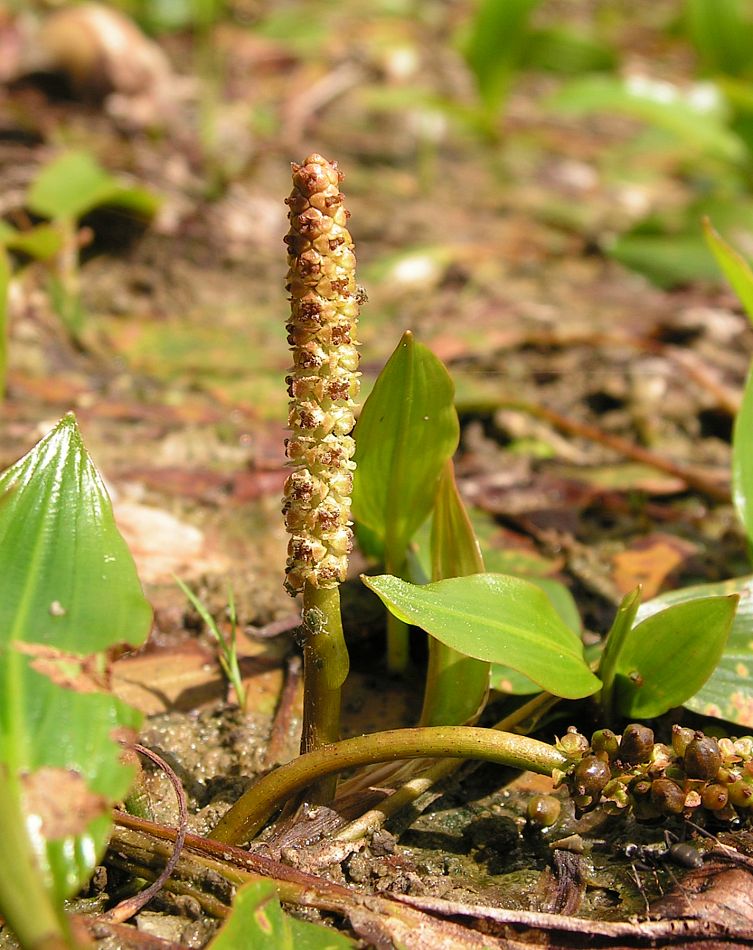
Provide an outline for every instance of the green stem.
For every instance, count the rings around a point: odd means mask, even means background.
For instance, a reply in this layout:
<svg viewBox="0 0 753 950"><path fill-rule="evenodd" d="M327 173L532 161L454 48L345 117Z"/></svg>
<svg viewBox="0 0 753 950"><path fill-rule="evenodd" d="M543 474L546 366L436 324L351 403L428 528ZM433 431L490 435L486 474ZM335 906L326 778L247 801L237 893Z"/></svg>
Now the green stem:
<svg viewBox="0 0 753 950"><path fill-rule="evenodd" d="M26 823L21 804L21 795L17 780L7 775L0 776L0 827L3 839L3 858L0 862L0 906L4 917L22 946L28 950L61 950L76 947L62 908L56 908L43 880L26 833Z"/></svg>
<svg viewBox="0 0 753 950"><path fill-rule="evenodd" d="M406 781L389 796L342 828L335 834L338 840L355 841L360 839L382 827L386 821L405 807L411 804L432 787L451 775L463 765L462 761L444 758L432 763L426 768ZM497 723L492 728L499 731L515 731L519 733L531 731L542 715L559 702L560 698L547 693L541 693ZM346 796L350 790L345 788L340 791Z"/></svg>
<svg viewBox="0 0 753 950"><path fill-rule="evenodd" d="M340 737L341 688L348 674L349 660L341 622L339 588L323 589L306 584L303 599L303 674L304 690L301 753L309 753L325 745L337 742ZM307 797L311 803L327 803L333 799L336 788L336 775L316 784Z"/></svg>
<svg viewBox="0 0 753 950"><path fill-rule="evenodd" d="M395 674L404 674L408 668L410 658L408 625L388 612L386 629L387 641L386 656L388 672ZM385 568L386 572L407 580L405 558L399 564L388 554L385 560Z"/></svg>
<svg viewBox="0 0 753 950"><path fill-rule="evenodd" d="M392 730L353 738L329 745L303 755L263 777L241 797L219 823L212 834L213 839L226 843L241 844L251 839L288 797L326 776L332 775L342 770L369 764L403 759L431 757L480 759L519 769L548 774L567 765L567 758L552 746L528 737L476 727L448 726Z"/></svg>
<svg viewBox="0 0 753 950"><path fill-rule="evenodd" d="M607 637L605 645L598 667L598 675L602 682L602 688L600 696L600 703L605 721L611 724L613 719L613 695L617 661L621 653L624 642L634 623L640 605L641 595L641 588L639 587L623 597Z"/></svg>
<svg viewBox="0 0 753 950"><path fill-rule="evenodd" d="M409 664L409 641L407 625L392 614L387 613L387 649L386 654L389 673L404 674Z"/></svg>

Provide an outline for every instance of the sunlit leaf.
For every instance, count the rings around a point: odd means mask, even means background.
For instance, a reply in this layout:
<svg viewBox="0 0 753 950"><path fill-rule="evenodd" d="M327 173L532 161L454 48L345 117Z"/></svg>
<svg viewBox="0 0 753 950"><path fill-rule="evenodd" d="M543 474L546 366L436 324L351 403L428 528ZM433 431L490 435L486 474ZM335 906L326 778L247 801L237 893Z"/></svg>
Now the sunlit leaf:
<svg viewBox="0 0 753 950"><path fill-rule="evenodd" d="M98 206L106 205L119 207L134 214L148 218L156 212L159 203L154 195L144 188L124 186L97 163L89 153L84 151L70 151L61 155L43 168L33 182L27 195L26 205L33 213L52 219L77 219Z"/></svg>
<svg viewBox="0 0 753 950"><path fill-rule="evenodd" d="M747 727L753 727L753 575L721 582L698 585L664 593L641 606L638 615L639 622L669 606L708 597L717 597L740 594L739 604L720 659L710 678L694 695L682 704L702 714L726 719ZM682 669L690 668L683 655L683 662L678 665L676 656L673 662Z"/></svg>
<svg viewBox="0 0 753 950"><path fill-rule="evenodd" d="M709 678L719 662L732 625L738 601L737 595L708 597L677 604L651 616L632 628L625 637L615 663L615 696L617 708L624 717L650 718L658 716L692 698Z"/></svg>
<svg viewBox="0 0 753 950"><path fill-rule="evenodd" d="M510 573L528 580L537 586L546 594L555 610L563 622L579 636L582 627L580 615L575 601L571 593L565 585L553 578L537 576L524 570L519 572L515 570L507 571L499 566L495 560L491 560L487 565L488 572L501 573ZM541 691L540 687L525 675L502 664L491 664L490 682L493 688L503 692L515 695L527 695Z"/></svg>
<svg viewBox="0 0 753 950"><path fill-rule="evenodd" d="M393 576L362 577L364 584L376 592L391 612L404 622L414 624L459 652L490 662L502 663L525 674L545 690L566 698L578 698L593 694L601 685L585 663L580 638L560 618L545 593L529 581L504 575L478 574L419 586L412 585Z"/></svg>
<svg viewBox="0 0 753 950"><path fill-rule="evenodd" d="M37 875L57 900L75 893L89 877L103 851L109 833L111 805L127 792L133 770L121 763L121 748L115 738L138 725L139 715L108 693L103 651L117 643L141 644L148 633L152 613L141 591L132 558L115 525L107 492L85 449L73 415L68 415L29 453L0 476L0 764L7 774L5 805L0 811L0 832L4 841L4 862L12 866L25 860L23 854L10 854L8 823L20 823L29 829L28 845L33 848ZM6 894L0 890L0 912L10 914ZM24 921L9 920L16 931Z"/></svg>
<svg viewBox="0 0 753 950"><path fill-rule="evenodd" d="M235 897L231 914L209 946L210 950L347 950L356 946L352 940L328 927L299 920L284 913L280 905L275 885L271 881L257 880L246 884L239 889Z"/></svg>
<svg viewBox="0 0 753 950"><path fill-rule="evenodd" d="M399 563L412 536L431 511L441 470L458 445L459 427L454 407L452 382L444 366L428 349L406 333L378 378L363 408L355 431L357 464L353 492L353 511L355 518L384 540L387 558L393 563Z"/></svg>

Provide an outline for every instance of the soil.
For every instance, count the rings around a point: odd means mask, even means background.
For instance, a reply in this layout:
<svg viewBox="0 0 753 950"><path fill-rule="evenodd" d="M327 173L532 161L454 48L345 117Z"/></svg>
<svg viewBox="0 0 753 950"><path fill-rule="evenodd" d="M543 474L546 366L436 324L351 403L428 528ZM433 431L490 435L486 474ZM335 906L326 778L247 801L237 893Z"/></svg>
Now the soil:
<svg viewBox="0 0 753 950"><path fill-rule="evenodd" d="M146 714L140 741L172 764L186 790L190 831L203 836L257 775L295 754L300 726L300 688L296 686L295 605L281 587L286 541L279 514L287 398L283 237L290 162L316 150L340 162L367 302L360 330L365 393L406 327L446 362L455 380L463 433L456 463L461 492L486 525L485 545L505 565L522 562L566 583L576 598L590 643L607 630L621 597L641 580L651 593L746 572L745 539L728 498L732 420L753 348L749 324L728 288L696 281L664 291L608 258L607 241L649 211L659 214L689 201L693 183L663 166L635 181L614 174L614 163L636 134L637 125L615 117L565 119L546 106L553 78L524 72L513 85L499 141L487 141L432 100L471 108L473 88L449 37L466 14L465 5L428 4L416 17L385 9L373 18L361 3L307 5L310 22L287 35L261 29L276 5L241 1L211 31L208 54L188 29L157 35L170 64L168 119L149 123L81 80L28 71L21 64L0 90L0 212L18 226L24 223L23 189L63 143L89 150L108 168L146 185L163 198L159 215L148 227L103 210L80 222L90 240L82 251L81 290L86 322L77 339L65 331L45 291L49 268L19 258L11 302L8 385L0 446L2 467L24 454L63 412L74 409L90 452L108 482L121 528L132 550L156 618L148 646L114 664L114 689ZM566 801L557 826L539 833L526 820L527 802L546 782L485 767L463 769L368 841L338 852L310 835L305 845L262 840L257 852L358 891L608 921L629 920L663 894L676 892L688 870L665 859L665 832L683 839L689 829L577 821ZM346 689L343 730L348 735L414 723L421 694L423 645L416 635L409 678L392 680L383 670L384 618L357 578L368 562L357 553L342 597L354 672ZM625 4L613 0L608 32L622 59L645 63L659 47L663 72L687 82L694 66L663 30L678 8L673 2ZM239 651L250 700L242 713L222 677L213 643L171 578L176 574L193 588L225 627L228 583L232 586L241 629ZM217 923L197 905L162 896L137 916L139 930L191 948L205 946ZM144 766L153 820L174 828L177 816L173 789L161 770ZM700 484L615 449L611 436L702 474ZM107 861L109 877L92 886L101 907L118 897L128 875ZM575 24L593 13L551 0L541 7L542 22L566 16ZM584 711L566 707L541 727L549 739ZM511 702L496 694L484 721L498 720ZM487 921L495 946L519 945ZM593 943L587 923L568 945ZM124 937L107 934L99 947L125 946ZM575 851L551 845L576 833ZM309 908L308 919L341 920ZM6 34L18 25L0 10ZM279 717L286 682L291 703Z"/></svg>

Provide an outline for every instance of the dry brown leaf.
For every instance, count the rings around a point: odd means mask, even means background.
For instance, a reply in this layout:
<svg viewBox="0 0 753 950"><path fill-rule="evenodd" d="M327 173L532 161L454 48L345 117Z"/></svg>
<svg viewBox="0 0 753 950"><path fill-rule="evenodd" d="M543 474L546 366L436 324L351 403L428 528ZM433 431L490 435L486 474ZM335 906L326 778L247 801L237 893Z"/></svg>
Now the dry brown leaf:
<svg viewBox="0 0 753 950"><path fill-rule="evenodd" d="M641 585L644 599L650 599L658 594L666 578L696 550L695 546L680 538L671 535L653 534L636 541L627 549L613 556L613 580L619 591L624 595Z"/></svg>
<svg viewBox="0 0 753 950"><path fill-rule="evenodd" d="M106 662L100 654L84 656L60 650L49 645L34 643L15 642L14 647L20 652L33 658L29 666L38 673L47 677L55 684L82 693L108 692L109 688L108 682L109 672Z"/></svg>

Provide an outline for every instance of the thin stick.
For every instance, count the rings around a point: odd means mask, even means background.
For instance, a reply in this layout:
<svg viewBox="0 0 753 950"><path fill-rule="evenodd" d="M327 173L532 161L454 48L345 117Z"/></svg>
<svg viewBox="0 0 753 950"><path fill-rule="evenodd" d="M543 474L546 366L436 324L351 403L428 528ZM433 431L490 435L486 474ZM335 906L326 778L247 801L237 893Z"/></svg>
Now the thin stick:
<svg viewBox="0 0 753 950"><path fill-rule="evenodd" d="M288 657L285 679L281 696L275 715L263 760L263 768L268 769L278 764L284 755L290 736L296 699L301 682L302 674L302 662L298 653Z"/></svg>
<svg viewBox="0 0 753 950"><path fill-rule="evenodd" d="M621 437L605 431L597 427L562 415L546 407L533 404L510 401L505 403L505 407L517 410L546 421L560 430L601 444L628 458L667 473L684 481L689 487L718 501L729 502L731 498L728 486L721 485L698 469L669 459Z"/></svg>
<svg viewBox="0 0 753 950"><path fill-rule="evenodd" d="M136 743L132 748L140 754L149 759L164 772L174 789L178 803L179 813L179 821L177 826L174 850L162 871L153 883L139 893L119 903L103 916L109 922L123 923L137 913L158 893L169 878L178 862L187 831L188 816L185 792L178 776L165 760L151 750Z"/></svg>

